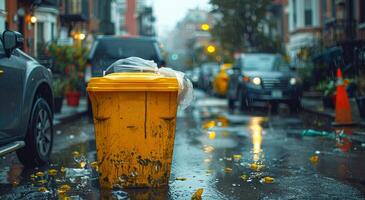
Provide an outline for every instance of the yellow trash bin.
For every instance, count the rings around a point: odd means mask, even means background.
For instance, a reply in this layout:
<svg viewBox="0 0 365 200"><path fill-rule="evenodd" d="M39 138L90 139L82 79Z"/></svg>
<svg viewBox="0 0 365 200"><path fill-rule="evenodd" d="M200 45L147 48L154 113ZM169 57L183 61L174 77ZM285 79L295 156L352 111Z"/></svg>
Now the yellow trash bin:
<svg viewBox="0 0 365 200"><path fill-rule="evenodd" d="M97 157L99 169L99 180L101 188L110 189L115 186L130 187L158 187L168 184L171 166L175 133L178 87L177 78L167 77L152 73L114 73L98 78L92 78L89 83L87 89L92 104L97 150Z"/></svg>

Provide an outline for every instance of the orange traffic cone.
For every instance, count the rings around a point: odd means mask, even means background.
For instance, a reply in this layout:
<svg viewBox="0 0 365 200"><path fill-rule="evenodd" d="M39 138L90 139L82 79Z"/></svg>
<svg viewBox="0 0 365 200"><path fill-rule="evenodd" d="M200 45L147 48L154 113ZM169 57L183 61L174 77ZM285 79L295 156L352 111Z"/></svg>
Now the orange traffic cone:
<svg viewBox="0 0 365 200"><path fill-rule="evenodd" d="M337 71L337 75L336 102L336 108L335 125L352 125L353 123L352 119L352 115L348 96L346 90L343 79L342 73L340 68L339 67Z"/></svg>

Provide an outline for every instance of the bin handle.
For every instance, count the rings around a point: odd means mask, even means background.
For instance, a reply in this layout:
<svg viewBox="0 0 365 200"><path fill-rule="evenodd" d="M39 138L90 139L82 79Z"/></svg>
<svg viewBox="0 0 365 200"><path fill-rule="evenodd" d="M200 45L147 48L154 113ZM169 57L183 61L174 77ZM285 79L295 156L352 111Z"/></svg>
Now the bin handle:
<svg viewBox="0 0 365 200"><path fill-rule="evenodd" d="M112 73L115 73L115 71L109 71L113 68L117 67L120 68L116 71L118 72L148 72L157 73L157 71L153 68L149 67L145 67L132 65L123 65L115 66L111 65L105 70L103 70L103 76L105 76Z"/></svg>

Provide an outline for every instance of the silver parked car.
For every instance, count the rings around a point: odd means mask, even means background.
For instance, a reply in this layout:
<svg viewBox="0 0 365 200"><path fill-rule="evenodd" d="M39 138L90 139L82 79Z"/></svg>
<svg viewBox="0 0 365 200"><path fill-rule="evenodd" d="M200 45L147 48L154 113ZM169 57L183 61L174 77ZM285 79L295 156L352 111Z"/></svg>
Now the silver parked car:
<svg viewBox="0 0 365 200"><path fill-rule="evenodd" d="M40 65L37 61L17 48L23 45L24 38L20 33L6 30L2 35L0 43L0 156L10 152L16 151L19 159L26 167L32 167L44 165L48 162L52 148L53 140L53 95L51 86L52 76L50 70Z"/></svg>
<svg viewBox="0 0 365 200"><path fill-rule="evenodd" d="M244 110L256 101L270 102L273 106L273 109L277 111L278 103L285 103L289 105L291 111L295 112L299 109L301 104L300 100L302 95L302 91L301 80L298 76L283 59L280 55L275 54L253 53L242 54L237 57L229 80L228 96L227 94L229 107L232 111L234 109L235 101L239 101L240 109Z"/></svg>

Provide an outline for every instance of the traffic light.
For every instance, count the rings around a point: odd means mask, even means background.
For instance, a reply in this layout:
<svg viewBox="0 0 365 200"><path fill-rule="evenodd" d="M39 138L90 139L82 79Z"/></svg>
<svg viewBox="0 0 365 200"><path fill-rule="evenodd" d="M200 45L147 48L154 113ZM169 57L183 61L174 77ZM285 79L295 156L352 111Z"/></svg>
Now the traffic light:
<svg viewBox="0 0 365 200"><path fill-rule="evenodd" d="M214 53L216 51L216 47L213 45L208 45L206 49L207 52L210 53Z"/></svg>

